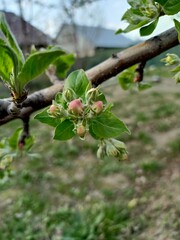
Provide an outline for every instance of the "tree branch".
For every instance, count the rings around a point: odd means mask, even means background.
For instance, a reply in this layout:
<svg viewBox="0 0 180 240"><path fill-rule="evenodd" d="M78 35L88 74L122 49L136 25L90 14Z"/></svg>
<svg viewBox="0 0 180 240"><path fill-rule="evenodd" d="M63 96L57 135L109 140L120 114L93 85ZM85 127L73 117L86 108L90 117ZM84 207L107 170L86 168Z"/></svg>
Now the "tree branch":
<svg viewBox="0 0 180 240"><path fill-rule="evenodd" d="M88 78L92 81L92 83L96 86L100 84L110 78L117 75L118 73L127 68L133 65L141 62L145 62L160 54L169 49L179 44L178 39L178 35L175 29L176 28L171 28L163 33L148 40L138 44L118 53L105 61L87 71Z"/></svg>
<svg viewBox="0 0 180 240"><path fill-rule="evenodd" d="M26 139L29 137L29 120L30 120L29 116L27 117L26 117L22 119L23 121L23 130L18 141L18 146L20 150L24 150L22 149L24 148Z"/></svg>
<svg viewBox="0 0 180 240"><path fill-rule="evenodd" d="M145 62L160 54L169 49L179 44L178 39L178 35L175 28L171 28L163 33L148 40L131 47L114 55L105 61L90 69L86 72L87 76L94 86L97 86L103 82L114 76L115 76L123 70L133 65L141 62ZM61 82L50 87L36 92L28 96L28 98L22 103L22 107L20 114L17 116L9 115L7 109L10 103L11 103L9 99L0 100L0 126L16 118L23 118L28 116L32 113L49 105L50 105L55 96L57 92L62 91L63 87L63 83Z"/></svg>

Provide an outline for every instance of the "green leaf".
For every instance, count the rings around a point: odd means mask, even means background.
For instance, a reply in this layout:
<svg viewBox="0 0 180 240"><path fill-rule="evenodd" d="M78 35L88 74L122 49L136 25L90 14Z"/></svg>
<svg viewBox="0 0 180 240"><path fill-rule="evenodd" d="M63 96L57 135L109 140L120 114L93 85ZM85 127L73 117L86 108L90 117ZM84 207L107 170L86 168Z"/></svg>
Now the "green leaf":
<svg viewBox="0 0 180 240"><path fill-rule="evenodd" d="M145 26L140 29L140 34L141 36L145 36L149 35L153 32L157 25L159 18L158 18L152 22L148 25Z"/></svg>
<svg viewBox="0 0 180 240"><path fill-rule="evenodd" d="M54 64L56 67L56 74L61 80L61 78L65 78L67 74L67 73L70 69L74 63L75 61L75 59L74 54L66 54L68 55L63 55L57 59L54 63Z"/></svg>
<svg viewBox="0 0 180 240"><path fill-rule="evenodd" d="M55 127L60 123L60 120L56 118L50 117L47 111L49 108L48 106L47 108L46 108L41 112L37 114L34 118L35 119L36 119L41 122L49 125Z"/></svg>
<svg viewBox="0 0 180 240"><path fill-rule="evenodd" d="M149 23L153 22L155 23L151 25L147 28L149 29L145 31L147 36L147 32L151 32L153 30L152 29L156 27L156 21L159 17L160 15L160 11L156 4L155 5L154 1L146 0L136 0L138 1L129 0L128 2L131 6L131 8L127 10L124 14L122 18L122 20L126 20L129 24L124 30L120 29L115 33L117 34L122 32L126 33L131 31L142 27L148 24Z"/></svg>
<svg viewBox="0 0 180 240"><path fill-rule="evenodd" d="M180 65L178 66L171 70L171 71L176 73L179 72L180 72Z"/></svg>
<svg viewBox="0 0 180 240"><path fill-rule="evenodd" d="M15 84L14 79L16 78L17 74L17 64L18 66L17 58L14 52L9 46L5 45L4 41L0 39L0 75L3 80L9 85L12 86Z"/></svg>
<svg viewBox="0 0 180 240"><path fill-rule="evenodd" d="M84 71L82 70L77 70L73 72L72 72L67 78L65 81L64 90L68 89L72 89L78 97L82 97L85 93L85 92L87 89L89 85L89 81Z"/></svg>
<svg viewBox="0 0 180 240"><path fill-rule="evenodd" d="M92 133L99 138L105 139L106 138L111 138L116 137L120 135L125 132L127 133L131 133L130 132L124 123L120 120L112 113L108 111L106 111L104 112L95 118L90 120L89 123L90 128Z"/></svg>
<svg viewBox="0 0 180 240"><path fill-rule="evenodd" d="M24 86L30 81L36 77L41 74L46 70L48 66L60 57L62 55L66 53L60 48L58 47L53 47L49 49L48 49L38 52L36 52L28 57L21 70L21 71L18 76L18 79L21 85L22 90Z"/></svg>
<svg viewBox="0 0 180 240"><path fill-rule="evenodd" d="M25 138L25 145L23 149L24 151L28 152L32 147L34 143L34 137L32 136L28 136L30 137Z"/></svg>
<svg viewBox="0 0 180 240"><path fill-rule="evenodd" d="M180 83L180 72L177 72L174 76L173 78L175 79L177 83Z"/></svg>
<svg viewBox="0 0 180 240"><path fill-rule="evenodd" d="M107 102L105 95L100 91L99 90L99 95L97 100L100 101L102 101L105 105Z"/></svg>
<svg viewBox="0 0 180 240"><path fill-rule="evenodd" d="M128 9L125 13L122 18L122 20L125 20L130 24L123 30L120 29L116 32L120 33L122 32L127 33L133 30L140 28L142 26L143 26L153 20L151 19L150 19L142 15L140 11L135 9Z"/></svg>
<svg viewBox="0 0 180 240"><path fill-rule="evenodd" d="M156 2L157 2L162 5L162 6L167 3L169 0L156 0ZM170 1L171 1L171 0Z"/></svg>
<svg viewBox="0 0 180 240"><path fill-rule="evenodd" d="M134 30L139 28L147 24L149 21L145 20L140 22L139 23L134 25L135 24L131 24L127 26L128 27L124 29L123 32L126 33L127 33Z"/></svg>
<svg viewBox="0 0 180 240"><path fill-rule="evenodd" d="M68 119L65 120L56 127L55 132L54 139L63 141L71 139L75 134L73 130L74 130L74 126L73 122Z"/></svg>
<svg viewBox="0 0 180 240"><path fill-rule="evenodd" d="M18 146L18 142L21 134L22 132L22 128L18 128L8 140L9 144L9 145L12 149L16 150ZM30 137L25 138L25 144L24 149L25 151L29 151L33 145L34 143L34 138L32 136L28 136Z"/></svg>
<svg viewBox="0 0 180 240"><path fill-rule="evenodd" d="M115 33L115 34L119 34L123 33L124 30L122 29L118 29Z"/></svg>
<svg viewBox="0 0 180 240"><path fill-rule="evenodd" d="M6 20L4 13L0 13L0 28L6 38L7 42L9 45L14 51L17 55L18 60L19 64L19 71L21 67L25 60L22 52L12 32L11 31L9 26Z"/></svg>
<svg viewBox="0 0 180 240"><path fill-rule="evenodd" d="M59 104L63 104L64 101L62 92L58 92L55 97L55 101Z"/></svg>
<svg viewBox="0 0 180 240"><path fill-rule="evenodd" d="M180 22L178 20L174 19L174 21L175 27L178 33L178 39L180 43Z"/></svg>
<svg viewBox="0 0 180 240"><path fill-rule="evenodd" d="M129 4L130 5L134 8L136 8L140 7L142 3L141 0L135 0L137 1L133 0L127 0Z"/></svg>
<svg viewBox="0 0 180 240"><path fill-rule="evenodd" d="M102 138L98 136L97 136L92 127L94 125L90 122L93 120L90 120L89 123L89 132L92 137L97 140L100 139Z"/></svg>
<svg viewBox="0 0 180 240"><path fill-rule="evenodd" d="M22 131L22 128L18 128L8 140L9 142L9 146L14 149L16 149L18 144L19 137Z"/></svg>
<svg viewBox="0 0 180 240"><path fill-rule="evenodd" d="M118 76L118 81L123 90L127 90L131 88L134 83L133 81L136 67L136 65L133 66L125 70L121 73Z"/></svg>
<svg viewBox="0 0 180 240"><path fill-rule="evenodd" d="M152 84L143 82L139 82L141 83L138 83L138 90L141 91L148 89L152 87Z"/></svg>
<svg viewBox="0 0 180 240"><path fill-rule="evenodd" d="M180 10L180 1L178 0L156 0L156 2L158 2L162 7L165 14L169 15L173 15L179 12Z"/></svg>

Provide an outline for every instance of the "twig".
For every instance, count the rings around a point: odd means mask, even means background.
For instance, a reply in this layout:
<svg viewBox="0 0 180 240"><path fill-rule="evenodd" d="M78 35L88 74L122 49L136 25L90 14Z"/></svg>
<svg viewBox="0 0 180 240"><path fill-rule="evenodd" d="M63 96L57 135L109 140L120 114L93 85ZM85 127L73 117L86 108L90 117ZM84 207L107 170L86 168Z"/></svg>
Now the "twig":
<svg viewBox="0 0 180 240"><path fill-rule="evenodd" d="M126 69L131 66L138 63L147 61L158 55L163 52L179 44L178 40L178 36L177 31L174 29L176 28L172 28L156 36L122 51L116 54L116 57L111 57L103 62L92 68L87 71L86 72L88 77L92 82L95 86L97 86L108 79L114 76L115 76L123 70Z"/></svg>
<svg viewBox="0 0 180 240"><path fill-rule="evenodd" d="M30 120L29 116L27 117L26 117L22 119L23 123L23 130L21 134L18 142L18 146L20 150L24 150L23 149L25 145L25 141L27 137L28 139L29 135L29 120Z"/></svg>
<svg viewBox="0 0 180 240"><path fill-rule="evenodd" d="M52 84L56 84L59 83L60 79L58 79L58 77L56 75L56 67L54 65L50 65L46 71L45 72L49 79Z"/></svg>
<svg viewBox="0 0 180 240"><path fill-rule="evenodd" d="M144 72L144 68L146 64L146 62L142 62L140 63L139 63L135 71L134 83L135 82L139 82L143 81Z"/></svg>

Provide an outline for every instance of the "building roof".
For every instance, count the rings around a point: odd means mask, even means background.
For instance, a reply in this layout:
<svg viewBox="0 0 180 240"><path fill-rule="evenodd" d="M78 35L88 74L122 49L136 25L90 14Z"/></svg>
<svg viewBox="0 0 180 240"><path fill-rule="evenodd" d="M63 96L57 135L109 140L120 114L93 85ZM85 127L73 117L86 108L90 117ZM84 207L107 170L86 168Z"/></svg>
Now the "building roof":
<svg viewBox="0 0 180 240"><path fill-rule="evenodd" d="M33 45L38 46L46 46L52 43L52 39L47 35L42 32L20 17L11 12L7 12L1 11L5 13L5 16L8 23L12 31L16 38L16 39L20 46L29 46Z"/></svg>
<svg viewBox="0 0 180 240"><path fill-rule="evenodd" d="M81 35L93 44L95 48L124 48L129 47L133 43L130 39L126 37L122 34L118 35L115 34L115 30L109 29L108 29L101 27L85 26L75 25L74 27L73 25L76 34L80 34ZM66 24L64 24L61 29L59 33L56 38L57 39L60 35L63 30L63 29L72 27L72 25Z"/></svg>

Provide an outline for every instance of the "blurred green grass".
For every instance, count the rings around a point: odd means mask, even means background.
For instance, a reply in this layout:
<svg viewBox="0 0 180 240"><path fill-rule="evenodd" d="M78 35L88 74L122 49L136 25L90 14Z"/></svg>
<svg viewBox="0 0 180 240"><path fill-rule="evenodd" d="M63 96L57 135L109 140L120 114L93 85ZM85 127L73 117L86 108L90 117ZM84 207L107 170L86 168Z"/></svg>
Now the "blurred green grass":
<svg viewBox="0 0 180 240"><path fill-rule="evenodd" d="M170 81L166 79L156 85L150 90L140 93L130 93L121 91L116 85L102 88L110 100L114 102L114 111L122 120L126 122L133 135L124 135L119 138L126 142L129 153L129 161L119 162L114 159L100 160L96 158L97 144L89 138L87 142L76 139L65 143L52 140L53 132L51 127L42 124L32 119L31 124L31 132L37 139L32 151L38 153L39 157L33 158L22 157L13 162L12 178L6 178L0 181L0 209L1 213L0 224L0 240L17 240L81 240L85 239L92 240L139 240L143 239L154 240L160 224L162 231L159 230L162 239L177 240L180 234L179 221L179 206L175 191L178 191L180 178L177 172L179 168L178 161L180 157L178 130L180 126L180 106L178 89L174 82L174 90L169 92L169 88L165 86ZM0 137L12 135L12 129L20 126L21 122L17 120L6 124L0 133ZM161 216L162 220L159 224L157 216ZM159 201L163 195L163 202ZM163 87L161 91L160 83ZM173 183L171 183L171 175Z"/></svg>

